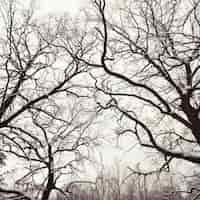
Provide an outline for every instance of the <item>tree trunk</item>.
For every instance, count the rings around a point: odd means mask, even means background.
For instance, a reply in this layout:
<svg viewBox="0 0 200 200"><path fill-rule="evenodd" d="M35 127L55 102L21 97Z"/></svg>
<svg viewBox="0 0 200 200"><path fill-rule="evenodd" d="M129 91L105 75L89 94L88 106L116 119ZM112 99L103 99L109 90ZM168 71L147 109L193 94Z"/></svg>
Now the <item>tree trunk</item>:
<svg viewBox="0 0 200 200"><path fill-rule="evenodd" d="M42 195L42 196L41 200L48 200L51 192L54 186L54 176L53 161L52 149L50 143L48 146L48 155L49 159L48 166L48 179L46 187Z"/></svg>

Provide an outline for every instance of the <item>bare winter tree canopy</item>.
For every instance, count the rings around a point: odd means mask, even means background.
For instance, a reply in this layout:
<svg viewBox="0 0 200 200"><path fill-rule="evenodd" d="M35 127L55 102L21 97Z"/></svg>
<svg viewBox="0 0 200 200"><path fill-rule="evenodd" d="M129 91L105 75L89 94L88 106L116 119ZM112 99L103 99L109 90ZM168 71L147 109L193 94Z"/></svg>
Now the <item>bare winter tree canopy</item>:
<svg viewBox="0 0 200 200"><path fill-rule="evenodd" d="M0 132L1 144L0 151L2 156L14 156L13 159L18 159L24 162L24 170L20 171L21 175L15 183L15 187L20 188L20 190L12 190L4 188L0 186L0 192L5 194L4 199L19 195L19 198L30 199L34 198L43 200L47 200L52 190L59 190L57 183L68 175L72 175L78 170L81 162L88 158L88 149L96 140L95 133L91 134L88 132L89 127L94 120L94 113L92 110L92 102L89 91L86 87L80 90L82 86L79 80L86 78L87 66L74 59L73 53L83 56L87 50L79 52L78 47L72 51L73 45L75 46L72 36L76 33L76 29L70 21L65 17L59 19L53 18L49 18L44 21L39 21L34 18L34 9L27 10L18 8L19 5L13 1L5 1L2 6L1 21L2 30L0 38L0 82ZM63 48L58 48L60 41L69 47ZM25 192L30 193L26 196ZM77 33L76 40L79 37Z"/></svg>
<svg viewBox="0 0 200 200"><path fill-rule="evenodd" d="M117 14L121 15L113 19L107 11L107 1L93 1L99 20L98 28L96 26L99 55L96 62L85 60L85 63L95 68L102 69L105 75L103 79L94 76L96 83L96 90L110 98L105 105L98 102L101 110L110 109L115 109L118 113L121 129L117 134L125 134L131 133L138 141L140 145L149 148L154 149L166 156L167 160L174 158L186 160L195 163L200 163L199 149L200 139L199 127L200 121L199 82L199 50L200 44L199 40L200 22L200 1L176 1L172 0L160 1L155 0L127 1Z"/></svg>
<svg viewBox="0 0 200 200"><path fill-rule="evenodd" d="M126 186L126 192L120 187L126 183L118 177L97 177L95 182L85 181L92 185L90 193L81 187L73 189L74 184L69 177L73 177L83 166L84 161L91 160L90 152L99 144L99 132L111 132L110 127L106 127L103 121L98 131L96 127L99 118L106 115L112 118L117 127L116 131L117 137L132 136L137 144L164 158L164 162L160 163L159 171L169 171L170 162L177 159L200 165L200 10L200 0L130 0L111 2L107 0L91 0L79 17L72 19L65 14L58 16L49 16L44 19L37 19L34 6L26 9L19 3L13 0L0 2L0 19L1 23L0 46L0 164L4 164L6 159L22 162L21 175L7 170L15 179L14 183L8 183L5 173L2 177L0 189L0 199L49 200L54 189L63 199L82 199L86 198L97 200L112 199L135 199L139 200L156 199L155 189L148 193L145 179L147 174L130 168L132 174L144 178L142 183L144 188L143 196L137 181L129 182ZM165 190L174 194L174 199L184 199L177 192L173 184ZM198 199L200 192L192 196L193 200ZM198 192L200 186L195 186Z"/></svg>

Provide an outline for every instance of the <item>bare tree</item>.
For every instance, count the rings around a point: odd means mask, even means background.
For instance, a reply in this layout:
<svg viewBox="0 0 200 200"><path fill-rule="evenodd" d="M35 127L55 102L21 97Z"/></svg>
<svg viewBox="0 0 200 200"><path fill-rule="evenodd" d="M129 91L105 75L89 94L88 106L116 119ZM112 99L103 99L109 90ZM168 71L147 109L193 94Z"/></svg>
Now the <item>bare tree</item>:
<svg viewBox="0 0 200 200"><path fill-rule="evenodd" d="M96 24L93 23L93 28L96 32L97 50L95 55L95 59L83 59L77 57L77 60L81 61L87 65L93 67L95 72L91 75L95 81L96 93L104 96L103 100L96 98L99 108L99 112L105 110L114 110L118 115L118 121L120 128L117 135L128 134L132 134L137 140L140 145L150 150L159 152L163 157L163 161L166 162L165 169L167 169L170 163L174 158L183 160L198 164L200 163L199 149L200 139L199 127L200 121L199 114L200 110L199 93L199 60L200 56L199 51L200 43L199 39L200 23L200 1L196 0L190 1L172 0L158 1L160 0L125 1L124 6L119 9L119 12L115 11L113 15L109 12L108 4L106 0L94 0L93 3L97 11Z"/></svg>
<svg viewBox="0 0 200 200"><path fill-rule="evenodd" d="M15 1L10 0L1 2L1 18L2 22L1 26L0 45L0 131L1 142L0 151L1 155L14 156L13 162L20 160L23 166L20 172L20 177L16 175L15 189L7 189L0 186L0 192L7 199L15 197L22 199L38 199L45 200L49 199L52 190L57 190L67 197L67 191L63 191L61 185L70 182L70 176L79 171L83 160L88 159L90 148L96 141L95 133L89 132L90 126L94 120L93 103L88 89L84 87L81 81L86 77L87 67L75 59L71 51L73 47L79 56L84 56L86 50L80 49L83 41L83 36L79 37L77 30L73 26L73 22L64 17L58 19L50 17L40 22L34 15L34 8L24 9L20 7ZM76 39L80 39L79 43L80 47L74 48L73 37L77 33ZM58 46L61 41L69 45L63 49Z"/></svg>
<svg viewBox="0 0 200 200"><path fill-rule="evenodd" d="M0 41L0 84L0 127L1 147L0 151L8 156L13 155L24 162L25 170L23 176L15 183L28 188L8 190L0 187L0 192L9 195L20 196L25 199L32 199L27 195L32 189L36 190L36 199L47 200L54 188L65 195L62 189L57 186L64 176L78 170L78 163L87 158L88 148L92 142L96 139L95 135L90 135L89 130L94 118L92 110L94 98L97 104L97 115L105 110L112 111L116 114L119 127L117 131L118 136L129 134L133 135L141 146L161 154L164 162L159 170L169 170L169 164L174 158L200 164L199 147L200 142L199 125L200 120L199 83L199 64L200 0L194 0L129 0L125 1L120 9L110 16L106 0L92 0L96 11L87 23L72 22L65 17L57 19L49 18L40 23L34 16L34 9L24 10L18 10L16 2L10 0L2 3L1 17L2 21ZM90 87L92 80L96 88ZM94 91L93 97L90 91Z"/></svg>
<svg viewBox="0 0 200 200"><path fill-rule="evenodd" d="M144 183L144 176L146 177L148 176L141 172L140 175L132 172L128 174L129 170L122 174L118 162L116 167L115 165L115 169L108 167L99 173L96 178L96 182L74 182L71 188L71 199L76 200L121 200L119 199L128 200L151 200L155 199L160 200L158 199L169 200L183 200L182 192L176 183L173 182L172 177L173 174L168 174L158 179L155 178L156 174L154 173L148 175L152 178L147 180L146 185ZM156 181L154 184L154 179ZM148 189L144 188L147 187Z"/></svg>

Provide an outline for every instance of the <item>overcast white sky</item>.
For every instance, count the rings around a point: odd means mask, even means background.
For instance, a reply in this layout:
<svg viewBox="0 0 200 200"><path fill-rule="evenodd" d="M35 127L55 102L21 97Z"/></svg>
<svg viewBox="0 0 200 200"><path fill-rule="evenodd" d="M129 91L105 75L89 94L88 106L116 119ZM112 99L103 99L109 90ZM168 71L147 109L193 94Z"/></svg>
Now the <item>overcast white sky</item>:
<svg viewBox="0 0 200 200"><path fill-rule="evenodd" d="M62 12L71 12L69 13L74 14L78 13L79 9L83 6L87 4L88 0L41 0L37 0L37 4L39 7L41 11L41 12L45 13Z"/></svg>

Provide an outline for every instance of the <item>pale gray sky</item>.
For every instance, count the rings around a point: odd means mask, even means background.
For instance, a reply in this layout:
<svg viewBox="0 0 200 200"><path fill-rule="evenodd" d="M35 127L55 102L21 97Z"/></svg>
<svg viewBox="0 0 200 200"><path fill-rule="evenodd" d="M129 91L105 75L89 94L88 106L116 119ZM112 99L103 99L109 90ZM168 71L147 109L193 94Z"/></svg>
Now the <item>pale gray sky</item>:
<svg viewBox="0 0 200 200"><path fill-rule="evenodd" d="M62 12L70 12L72 14L76 14L82 6L88 2L88 0L55 0L39 0L41 1L37 1L41 12L45 13Z"/></svg>

